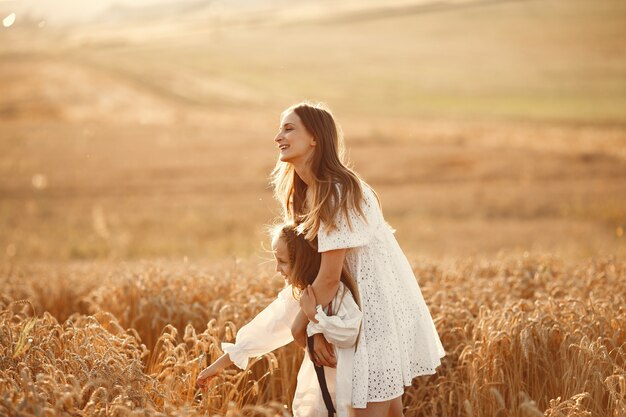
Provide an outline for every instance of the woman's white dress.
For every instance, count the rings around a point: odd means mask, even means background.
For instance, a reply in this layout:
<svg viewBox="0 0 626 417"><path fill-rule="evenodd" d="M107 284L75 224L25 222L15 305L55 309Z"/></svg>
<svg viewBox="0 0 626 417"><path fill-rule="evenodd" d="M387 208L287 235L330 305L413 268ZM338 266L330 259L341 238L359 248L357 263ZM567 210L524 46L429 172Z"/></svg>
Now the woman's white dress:
<svg viewBox="0 0 626 417"><path fill-rule="evenodd" d="M362 313L350 293L341 282L331 305L338 307L333 315L329 316L318 306L316 316L317 323L308 323L307 334L323 333L325 338L334 345L337 361L337 369L324 367L328 389L339 417L348 417L352 387L352 360L361 323ZM237 332L235 343L222 343L222 349L239 368L243 369L247 367L249 358L259 356L270 352L293 341L291 325L300 308L299 303L293 298L291 285L282 290L274 301ZM297 377L297 384L292 405L293 417L328 417L328 412L325 407L313 363L306 352Z"/></svg>
<svg viewBox="0 0 626 417"><path fill-rule="evenodd" d="M378 200L368 185L362 182L363 198L361 207L364 213L364 218L353 208L348 211L351 228L341 209L335 220L334 229L323 223L318 233L318 251L322 252L349 247L346 256L346 266L356 279L363 316L361 333L354 356L352 379L352 405L356 408L365 408L368 402L378 402L393 399L403 394L405 386L410 386L415 376L433 374L445 352L411 266L395 239L394 232L384 219Z"/></svg>

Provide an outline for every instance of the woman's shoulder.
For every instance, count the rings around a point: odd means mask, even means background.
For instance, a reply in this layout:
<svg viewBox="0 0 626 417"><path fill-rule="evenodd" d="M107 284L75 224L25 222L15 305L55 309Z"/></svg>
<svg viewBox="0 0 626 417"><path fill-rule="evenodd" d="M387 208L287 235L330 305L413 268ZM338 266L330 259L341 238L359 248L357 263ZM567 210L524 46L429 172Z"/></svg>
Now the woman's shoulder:
<svg viewBox="0 0 626 417"><path fill-rule="evenodd" d="M359 185L363 202L367 204L373 201L378 201L377 195L373 188L366 182L362 179L359 179L358 185ZM347 187L344 183L336 182L334 185L337 190L337 194L340 201L342 199Z"/></svg>
<svg viewBox="0 0 626 417"><path fill-rule="evenodd" d="M360 184L363 197L356 207L353 200L350 196L345 200L343 200L340 206L333 208L336 210L329 222L321 221L318 233L318 251L323 252L340 248L352 248L366 245L373 239L375 232L384 219L376 196L370 186L364 182Z"/></svg>
<svg viewBox="0 0 626 417"><path fill-rule="evenodd" d="M367 183L365 181L361 180L361 187L363 198L366 201L378 201L378 198L376 193L372 187Z"/></svg>
<svg viewBox="0 0 626 417"><path fill-rule="evenodd" d="M381 207L377 195L371 186L364 181L360 179L361 198L358 204L358 209L354 204L352 198L348 197L346 203L347 213L341 207L337 207L335 224L348 221L351 226L363 221L370 226L376 226L383 217ZM339 201L343 199L342 192L342 185L337 184Z"/></svg>

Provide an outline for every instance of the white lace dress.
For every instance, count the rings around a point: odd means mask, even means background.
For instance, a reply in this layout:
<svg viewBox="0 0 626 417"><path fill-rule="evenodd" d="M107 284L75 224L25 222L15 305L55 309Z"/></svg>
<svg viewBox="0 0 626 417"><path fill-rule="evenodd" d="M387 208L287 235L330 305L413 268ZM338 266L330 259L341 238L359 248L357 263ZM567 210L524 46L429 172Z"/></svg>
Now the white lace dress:
<svg viewBox="0 0 626 417"><path fill-rule="evenodd" d="M352 407L365 408L368 402L378 402L393 399L403 394L405 386L410 386L415 376L433 374L445 352L411 266L398 244L391 228L385 221L376 197L367 184L362 183L364 198L361 207L365 215L365 219L354 209L349 210L351 229L341 209L335 220L335 227L331 229L326 224L322 224L318 233L318 251L322 252L343 248L349 248L346 255L346 265L357 281L363 318L361 333L354 356L352 379Z"/></svg>

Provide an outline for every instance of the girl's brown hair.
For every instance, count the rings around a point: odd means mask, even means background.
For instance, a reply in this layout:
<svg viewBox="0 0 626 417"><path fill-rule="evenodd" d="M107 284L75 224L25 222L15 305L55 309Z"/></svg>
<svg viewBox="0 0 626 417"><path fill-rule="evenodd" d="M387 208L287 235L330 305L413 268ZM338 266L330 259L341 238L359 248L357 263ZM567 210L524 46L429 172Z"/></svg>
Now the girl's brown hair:
<svg viewBox="0 0 626 417"><path fill-rule="evenodd" d="M278 161L272 173L272 179L275 197L282 203L285 220L301 223L307 239L312 240L317 234L322 221L332 229L335 216L340 209L349 221L348 210L351 205L362 215L361 203L363 196L359 176L347 166L343 138L329 109L321 103L317 104L303 102L290 107L283 112L283 116L292 111L299 117L307 131L317 140L310 163L315 182L310 186L312 194L312 207L306 207L307 186L295 171L294 167L291 163Z"/></svg>
<svg viewBox="0 0 626 417"><path fill-rule="evenodd" d="M292 223L287 223L276 227L273 238L274 240L281 239L286 244L291 271L289 279L294 289L294 296L298 297L302 290L313 283L318 273L321 263L321 255L317 249L317 237L311 241L306 239L304 235L300 233L297 226ZM340 280L353 295L356 301L359 305L358 289L352 276L344 266L342 271Z"/></svg>

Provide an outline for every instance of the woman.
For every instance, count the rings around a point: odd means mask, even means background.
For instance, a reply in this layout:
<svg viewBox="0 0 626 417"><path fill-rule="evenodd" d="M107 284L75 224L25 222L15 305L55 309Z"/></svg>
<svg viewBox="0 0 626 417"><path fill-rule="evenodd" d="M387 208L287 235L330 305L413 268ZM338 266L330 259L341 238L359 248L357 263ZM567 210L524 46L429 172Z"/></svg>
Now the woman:
<svg viewBox="0 0 626 417"><path fill-rule="evenodd" d="M356 415L369 417L402 416L402 396L405 386L410 386L413 378L419 375L433 374L445 354L433 322L409 263L399 247L391 229L384 220L377 196L373 190L343 163L343 143L332 114L323 106L304 102L293 106L283 112L278 133L274 139L280 151L279 159L272 174L275 196L282 204L285 220L297 222L308 240L318 237L318 250L322 253L320 269L312 286L318 304L324 306L329 303L336 292L344 263L356 281L363 314L361 331L355 352L352 379L352 404ZM314 353L312 359L316 364L327 366L334 364L333 349L329 347L322 336L316 335ZM295 339L303 348L308 320L301 310L295 319L292 330Z"/></svg>

